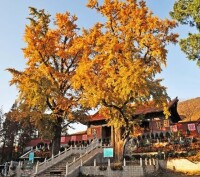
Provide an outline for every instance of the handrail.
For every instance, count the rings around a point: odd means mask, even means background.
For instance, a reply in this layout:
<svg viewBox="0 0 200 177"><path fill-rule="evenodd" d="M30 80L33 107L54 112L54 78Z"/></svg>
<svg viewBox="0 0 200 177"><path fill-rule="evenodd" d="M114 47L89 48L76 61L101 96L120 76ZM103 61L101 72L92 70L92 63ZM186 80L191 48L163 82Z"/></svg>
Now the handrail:
<svg viewBox="0 0 200 177"><path fill-rule="evenodd" d="M72 173L78 168L87 162L97 154L98 154L100 149L97 147L101 147L102 149L102 144L98 143L94 143L92 147L81 156L74 161L69 164L66 165L66 176Z"/></svg>
<svg viewBox="0 0 200 177"><path fill-rule="evenodd" d="M92 143L86 147L72 147L72 146L64 151L63 152L59 152L57 155L53 156L50 159L46 160L45 158L45 161L41 163L37 163L36 167L35 168L35 173L33 174L39 174L43 172L48 168L49 168L65 159L66 158L73 154L80 153L78 154L83 154L89 152L95 148L96 144L100 145L98 144L100 143Z"/></svg>
<svg viewBox="0 0 200 177"><path fill-rule="evenodd" d="M18 158L23 158L31 152L34 152L32 148L30 150L25 153L21 156Z"/></svg>
<svg viewBox="0 0 200 177"><path fill-rule="evenodd" d="M39 148L36 146L35 150L32 146L30 150L29 150L19 157L19 158L23 158L29 154L31 152L35 152L42 149L41 147Z"/></svg>

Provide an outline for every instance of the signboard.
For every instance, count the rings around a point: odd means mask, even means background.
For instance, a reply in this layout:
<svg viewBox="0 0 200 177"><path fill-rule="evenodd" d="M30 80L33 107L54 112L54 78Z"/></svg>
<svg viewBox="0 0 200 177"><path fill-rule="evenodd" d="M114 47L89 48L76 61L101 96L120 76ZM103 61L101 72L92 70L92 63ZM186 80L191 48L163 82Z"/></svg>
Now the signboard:
<svg viewBox="0 0 200 177"><path fill-rule="evenodd" d="M34 159L34 152L30 152L29 155L29 161L32 161L33 163Z"/></svg>
<svg viewBox="0 0 200 177"><path fill-rule="evenodd" d="M104 148L103 155L105 157L113 157L113 148Z"/></svg>

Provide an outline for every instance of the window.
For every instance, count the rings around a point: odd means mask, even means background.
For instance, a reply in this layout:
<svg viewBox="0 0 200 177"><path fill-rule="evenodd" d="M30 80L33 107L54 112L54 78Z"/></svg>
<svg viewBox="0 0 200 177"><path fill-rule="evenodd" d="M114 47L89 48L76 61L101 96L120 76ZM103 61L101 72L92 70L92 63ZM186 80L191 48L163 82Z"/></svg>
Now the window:
<svg viewBox="0 0 200 177"><path fill-rule="evenodd" d="M161 122L159 121L157 122L156 123L156 127L157 129L161 129Z"/></svg>
<svg viewBox="0 0 200 177"><path fill-rule="evenodd" d="M164 127L169 127L169 120L165 119L164 121L163 119L163 123Z"/></svg>

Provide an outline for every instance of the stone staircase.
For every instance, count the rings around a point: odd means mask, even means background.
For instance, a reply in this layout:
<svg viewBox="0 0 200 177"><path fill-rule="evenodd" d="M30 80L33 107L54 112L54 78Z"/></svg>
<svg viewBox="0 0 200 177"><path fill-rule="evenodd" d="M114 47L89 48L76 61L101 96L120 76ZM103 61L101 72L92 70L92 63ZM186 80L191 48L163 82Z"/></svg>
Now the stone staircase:
<svg viewBox="0 0 200 177"><path fill-rule="evenodd" d="M80 154L73 154L69 156L68 157L60 162L59 162L56 164L48 168L42 172L38 174L33 175L39 177L44 177L59 176L64 177L66 173L66 164L69 163L69 164L73 162L76 159L80 157Z"/></svg>
<svg viewBox="0 0 200 177"><path fill-rule="evenodd" d="M55 176L64 177L77 176L73 174L76 173L80 166L81 166L90 160L96 155L101 152L102 152L102 147L101 143L98 142L94 142L92 143L86 147L71 147L60 153L45 161L41 163L37 163L31 175L29 176L34 177L46 177Z"/></svg>

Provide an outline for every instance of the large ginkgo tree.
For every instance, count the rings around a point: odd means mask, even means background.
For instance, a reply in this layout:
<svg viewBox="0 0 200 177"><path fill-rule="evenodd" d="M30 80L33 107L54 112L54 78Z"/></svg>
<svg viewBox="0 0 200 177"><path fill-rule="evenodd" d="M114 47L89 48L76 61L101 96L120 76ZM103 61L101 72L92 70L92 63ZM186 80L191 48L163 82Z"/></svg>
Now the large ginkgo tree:
<svg viewBox="0 0 200 177"><path fill-rule="evenodd" d="M115 140L114 144L115 152L115 156L118 160L122 158L124 145L129 136L131 131L134 126L134 120L133 116L138 106L146 104L153 99L156 106L163 107L167 113L165 109L168 97L165 87L161 85L161 79L155 79L155 76L162 71L162 67L166 66L167 58L167 52L166 45L170 43L176 43L177 34L170 32L176 25L175 22L167 19L163 20L153 15L146 5L144 1L128 0L123 1L115 0L106 0L102 3L95 0L89 0L87 6L101 15L105 18L105 22L96 23L90 30L83 30L83 36L78 39L79 46L82 50L83 54L76 70L76 74L73 78L73 87L82 91L80 103L91 107L99 107L102 114L106 116L110 125L114 127L115 131Z"/></svg>
<svg viewBox="0 0 200 177"><path fill-rule="evenodd" d="M24 40L27 46L23 49L24 57L27 60L26 67L22 72L11 68L9 69L13 76L11 83L16 85L19 92L18 105L19 118L28 118L37 129L41 130L45 130L48 132L48 136L52 141L52 151L54 155L57 154L60 148L60 141L62 128L62 124L67 120L67 124L73 120L74 112L77 108L78 94L71 88L71 79L75 72L76 67L81 54L74 45L74 41L77 37L77 26L76 24L77 16L72 16L67 12L63 14L57 13L53 24L49 15L43 10L38 10L34 8L30 8L29 24L25 26Z"/></svg>

